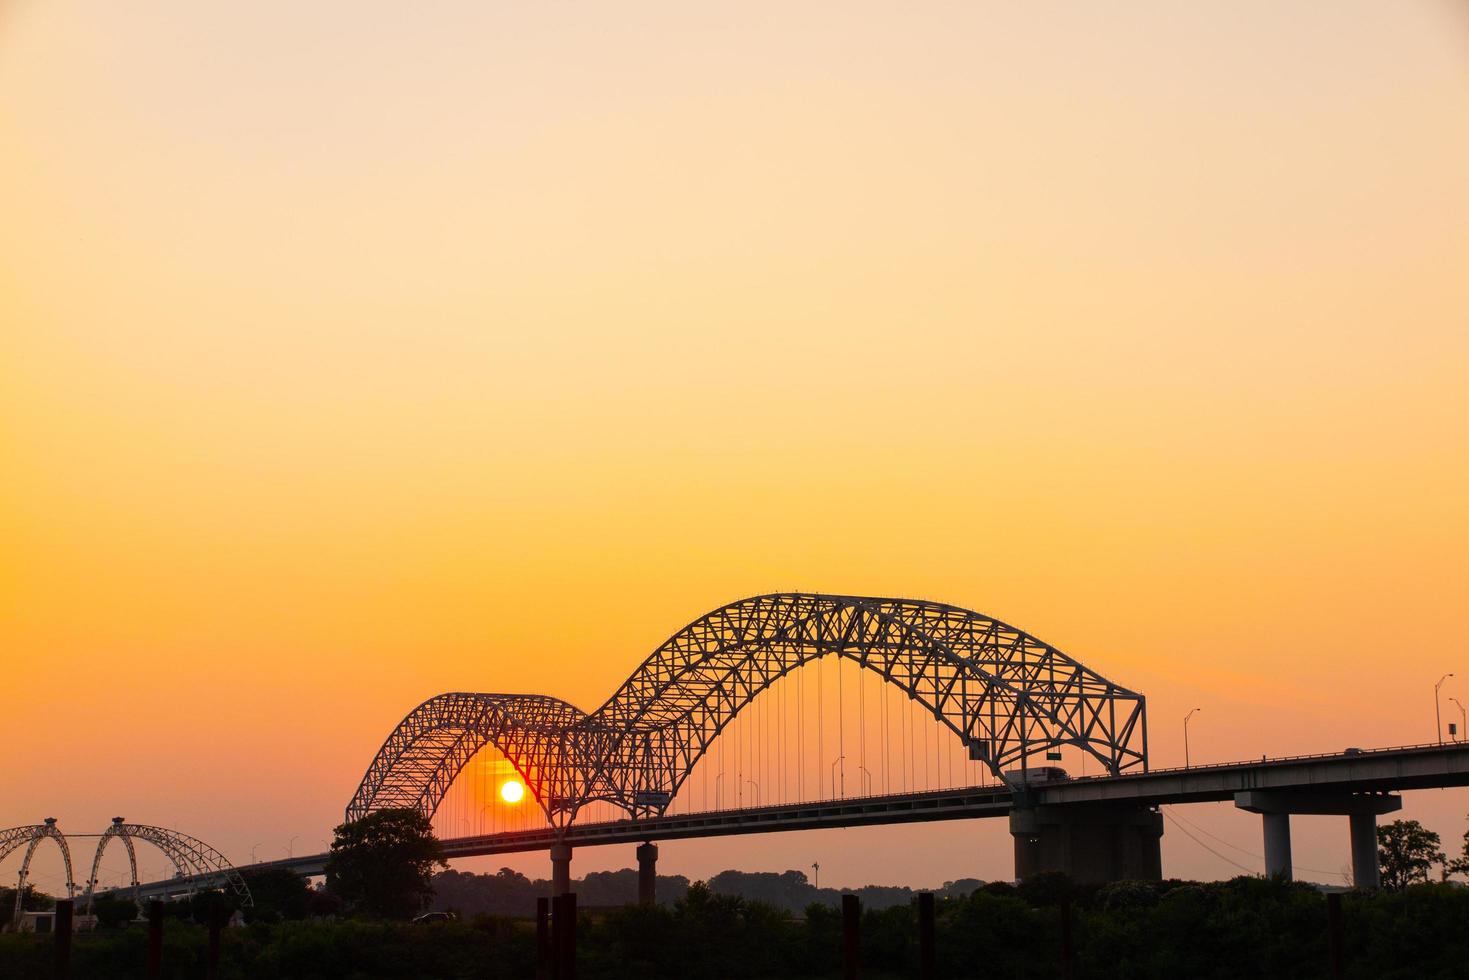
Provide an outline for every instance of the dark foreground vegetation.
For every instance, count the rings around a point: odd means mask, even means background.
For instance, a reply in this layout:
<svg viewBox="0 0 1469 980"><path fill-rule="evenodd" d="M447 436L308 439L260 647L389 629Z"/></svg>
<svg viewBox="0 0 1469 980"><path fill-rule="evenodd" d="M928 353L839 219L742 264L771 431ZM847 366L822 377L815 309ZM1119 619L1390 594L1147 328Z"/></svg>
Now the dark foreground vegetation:
<svg viewBox="0 0 1469 980"><path fill-rule="evenodd" d="M952 881L936 894L936 975L946 978L1125 980L1279 978L1291 980L1332 977L1328 898L1313 886L1248 876L1221 883L1129 882L1080 887L1062 874L1039 874L1017 884ZM238 909L243 926L222 930L220 980L463 980L536 976L536 902L550 887L506 869L493 876L434 871L445 863L427 820L413 810L384 810L339 828L320 889L286 870L248 875L251 903ZM660 878L658 905L633 905L637 877L632 871L590 875L578 882L576 961L581 980L621 978L725 980L839 976L843 928L835 890L813 888L800 871L781 874L723 873L706 882ZM1383 889L1340 898L1343 977L1379 980L1469 978L1469 887L1429 879L1469 873L1469 833L1462 858L1448 859L1437 836L1410 820L1378 828ZM859 889L861 977L919 976L917 911L909 888ZM72 978L127 980L146 977L148 926L132 920L138 909L122 894L96 900L97 929L72 937ZM161 977L189 980L206 977L209 921L221 922L234 897L212 892L156 907L164 939ZM0 980L45 980L53 976L54 939L44 934L0 935ZM459 914L458 920L417 923L405 921L430 905ZM49 908L49 897L32 892L21 897L26 908ZM10 908L15 896L0 894L0 907ZM1070 969L1062 952L1069 931Z"/></svg>
<svg viewBox="0 0 1469 980"><path fill-rule="evenodd" d="M937 925L938 975L949 978L1060 978L1060 924L1063 899L1071 904L1076 978L1329 978L1326 899L1311 886L1254 878L1207 884L1124 882L1096 888L1077 888L1061 876L1040 876L1018 887L990 883L966 897L939 899ZM799 916L765 903L717 893L698 883L673 905L582 910L578 932L579 978L784 978L837 976L839 971L841 922L835 908L814 904ZM224 932L220 977L247 978L522 978L535 976L535 928L531 920L482 916L458 922L426 924L360 920L260 920ZM1420 884L1397 891L1347 895L1344 900L1345 976L1356 978L1461 978L1469 975L1469 890L1452 884ZM909 905L863 913L861 944L864 977L917 977L916 913ZM73 977L106 980L144 977L146 929L136 924L78 935L73 946ZM206 929L186 919L170 917L165 932L163 977L194 980L204 977ZM43 935L0 935L0 980L42 980L51 976L52 939Z"/></svg>

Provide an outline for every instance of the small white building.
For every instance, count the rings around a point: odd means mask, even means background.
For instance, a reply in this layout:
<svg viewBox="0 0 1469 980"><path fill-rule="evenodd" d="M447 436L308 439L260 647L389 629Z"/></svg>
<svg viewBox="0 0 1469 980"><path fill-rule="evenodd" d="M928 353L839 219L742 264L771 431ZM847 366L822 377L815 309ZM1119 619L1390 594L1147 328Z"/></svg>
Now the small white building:
<svg viewBox="0 0 1469 980"><path fill-rule="evenodd" d="M56 913L52 911L23 911L18 926L18 932L49 934L55 932L55 919Z"/></svg>
<svg viewBox="0 0 1469 980"><path fill-rule="evenodd" d="M56 911L24 911L17 931L44 934L49 934L55 931ZM73 915L73 932L83 932L95 929L97 921L96 915Z"/></svg>

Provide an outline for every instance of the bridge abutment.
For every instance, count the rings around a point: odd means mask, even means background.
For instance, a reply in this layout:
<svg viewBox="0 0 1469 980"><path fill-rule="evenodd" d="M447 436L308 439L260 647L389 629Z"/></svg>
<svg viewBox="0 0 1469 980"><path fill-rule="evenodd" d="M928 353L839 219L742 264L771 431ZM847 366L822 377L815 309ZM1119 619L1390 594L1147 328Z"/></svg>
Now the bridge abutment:
<svg viewBox="0 0 1469 980"><path fill-rule="evenodd" d="M636 848L636 854L638 865L638 903L646 905L654 904L656 899L656 867L658 847L650 842L645 842Z"/></svg>
<svg viewBox="0 0 1469 980"><path fill-rule="evenodd" d="M1017 807L1010 811L1010 830L1014 841L1016 878L1025 878L1042 871L1062 871L1078 882L1105 882L1130 879L1161 880L1161 840L1164 819L1158 811L1145 807L1070 804Z"/></svg>
<svg viewBox="0 0 1469 980"><path fill-rule="evenodd" d="M1348 815L1354 887L1372 889L1380 885L1375 819L1380 815L1401 809L1401 797L1393 794L1296 792L1289 791L1249 790L1235 793L1235 807L1261 815L1264 826L1266 873L1292 879L1291 848L1289 822L1290 814Z"/></svg>
<svg viewBox="0 0 1469 980"><path fill-rule="evenodd" d="M564 843L551 844L549 851L552 865L552 892L554 898L570 893L570 866L572 854L572 846Z"/></svg>

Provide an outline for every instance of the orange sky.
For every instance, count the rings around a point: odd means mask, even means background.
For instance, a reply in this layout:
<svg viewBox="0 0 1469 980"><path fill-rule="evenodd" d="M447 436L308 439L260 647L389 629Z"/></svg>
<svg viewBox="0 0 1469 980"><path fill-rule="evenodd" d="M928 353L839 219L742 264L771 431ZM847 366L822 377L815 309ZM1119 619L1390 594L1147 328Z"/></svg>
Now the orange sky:
<svg viewBox="0 0 1469 980"><path fill-rule="evenodd" d="M744 595L787 589L906 595L952 602L1013 622L1149 697L1155 763L1181 762L1181 717L1197 704L1192 750L1205 760L1429 740L1434 680L1469 701L1465 556L1469 530L1469 18L1457 3L847 4L545 6L150 2L122 5L11 0L0 9L0 708L0 826L52 816L89 831L116 813L192 831L240 860L326 837L382 736L412 704L443 689L548 692L593 709L660 640L699 613ZM1008 875L1008 839L997 824L945 826L916 854L901 829L665 845L668 872L822 865L832 884ZM1413 794L1408 811L1457 841L1469 794ZM1175 874L1220 876L1235 870L1169 829L1164 862ZM1333 868L1346 859L1346 830L1329 821L1295 848L1300 862ZM1259 850L1255 818L1207 807L1188 814L1234 842ZM616 848L579 857L576 871L631 862Z"/></svg>

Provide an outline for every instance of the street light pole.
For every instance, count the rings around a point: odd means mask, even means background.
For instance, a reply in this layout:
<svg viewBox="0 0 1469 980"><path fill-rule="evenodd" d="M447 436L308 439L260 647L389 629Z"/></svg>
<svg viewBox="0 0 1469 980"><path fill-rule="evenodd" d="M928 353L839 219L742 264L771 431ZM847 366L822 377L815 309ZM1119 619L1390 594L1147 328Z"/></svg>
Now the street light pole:
<svg viewBox="0 0 1469 980"><path fill-rule="evenodd" d="M1442 729L1440 709L1440 699L1439 694L1441 686L1447 678L1454 677L1453 673L1447 673L1439 679L1434 688L1435 692L1435 704L1436 736L1438 744L1443 745Z"/></svg>
<svg viewBox="0 0 1469 980"><path fill-rule="evenodd" d="M1462 741L1465 736L1465 728L1469 726L1469 713L1467 713L1463 704L1456 698L1450 696L1450 699L1459 709L1461 713L1461 722L1459 734L1457 740Z"/></svg>
<svg viewBox="0 0 1469 980"><path fill-rule="evenodd" d="M294 854L293 853L294 841L299 838L300 835L293 835L288 843L288 857L293 858Z"/></svg>
<svg viewBox="0 0 1469 980"><path fill-rule="evenodd" d="M755 805L758 809L760 805L760 787L758 782L754 780L747 780L747 784L754 786L755 796Z"/></svg>
<svg viewBox="0 0 1469 980"><path fill-rule="evenodd" d="M1194 714L1202 709L1196 706L1185 716L1183 725L1184 729L1185 753L1185 769L1190 768L1189 740L1188 735L1188 727L1189 721Z"/></svg>
<svg viewBox="0 0 1469 980"><path fill-rule="evenodd" d="M261 843L257 843L252 846L251 853L251 864L257 863L256 852L259 846L262 846Z"/></svg>
<svg viewBox="0 0 1469 980"><path fill-rule="evenodd" d="M844 760L845 756L841 755L832 763L831 770L831 781L833 793L833 799L837 799L837 781L836 770L838 765ZM844 768L842 774L842 788L844 797Z"/></svg>

